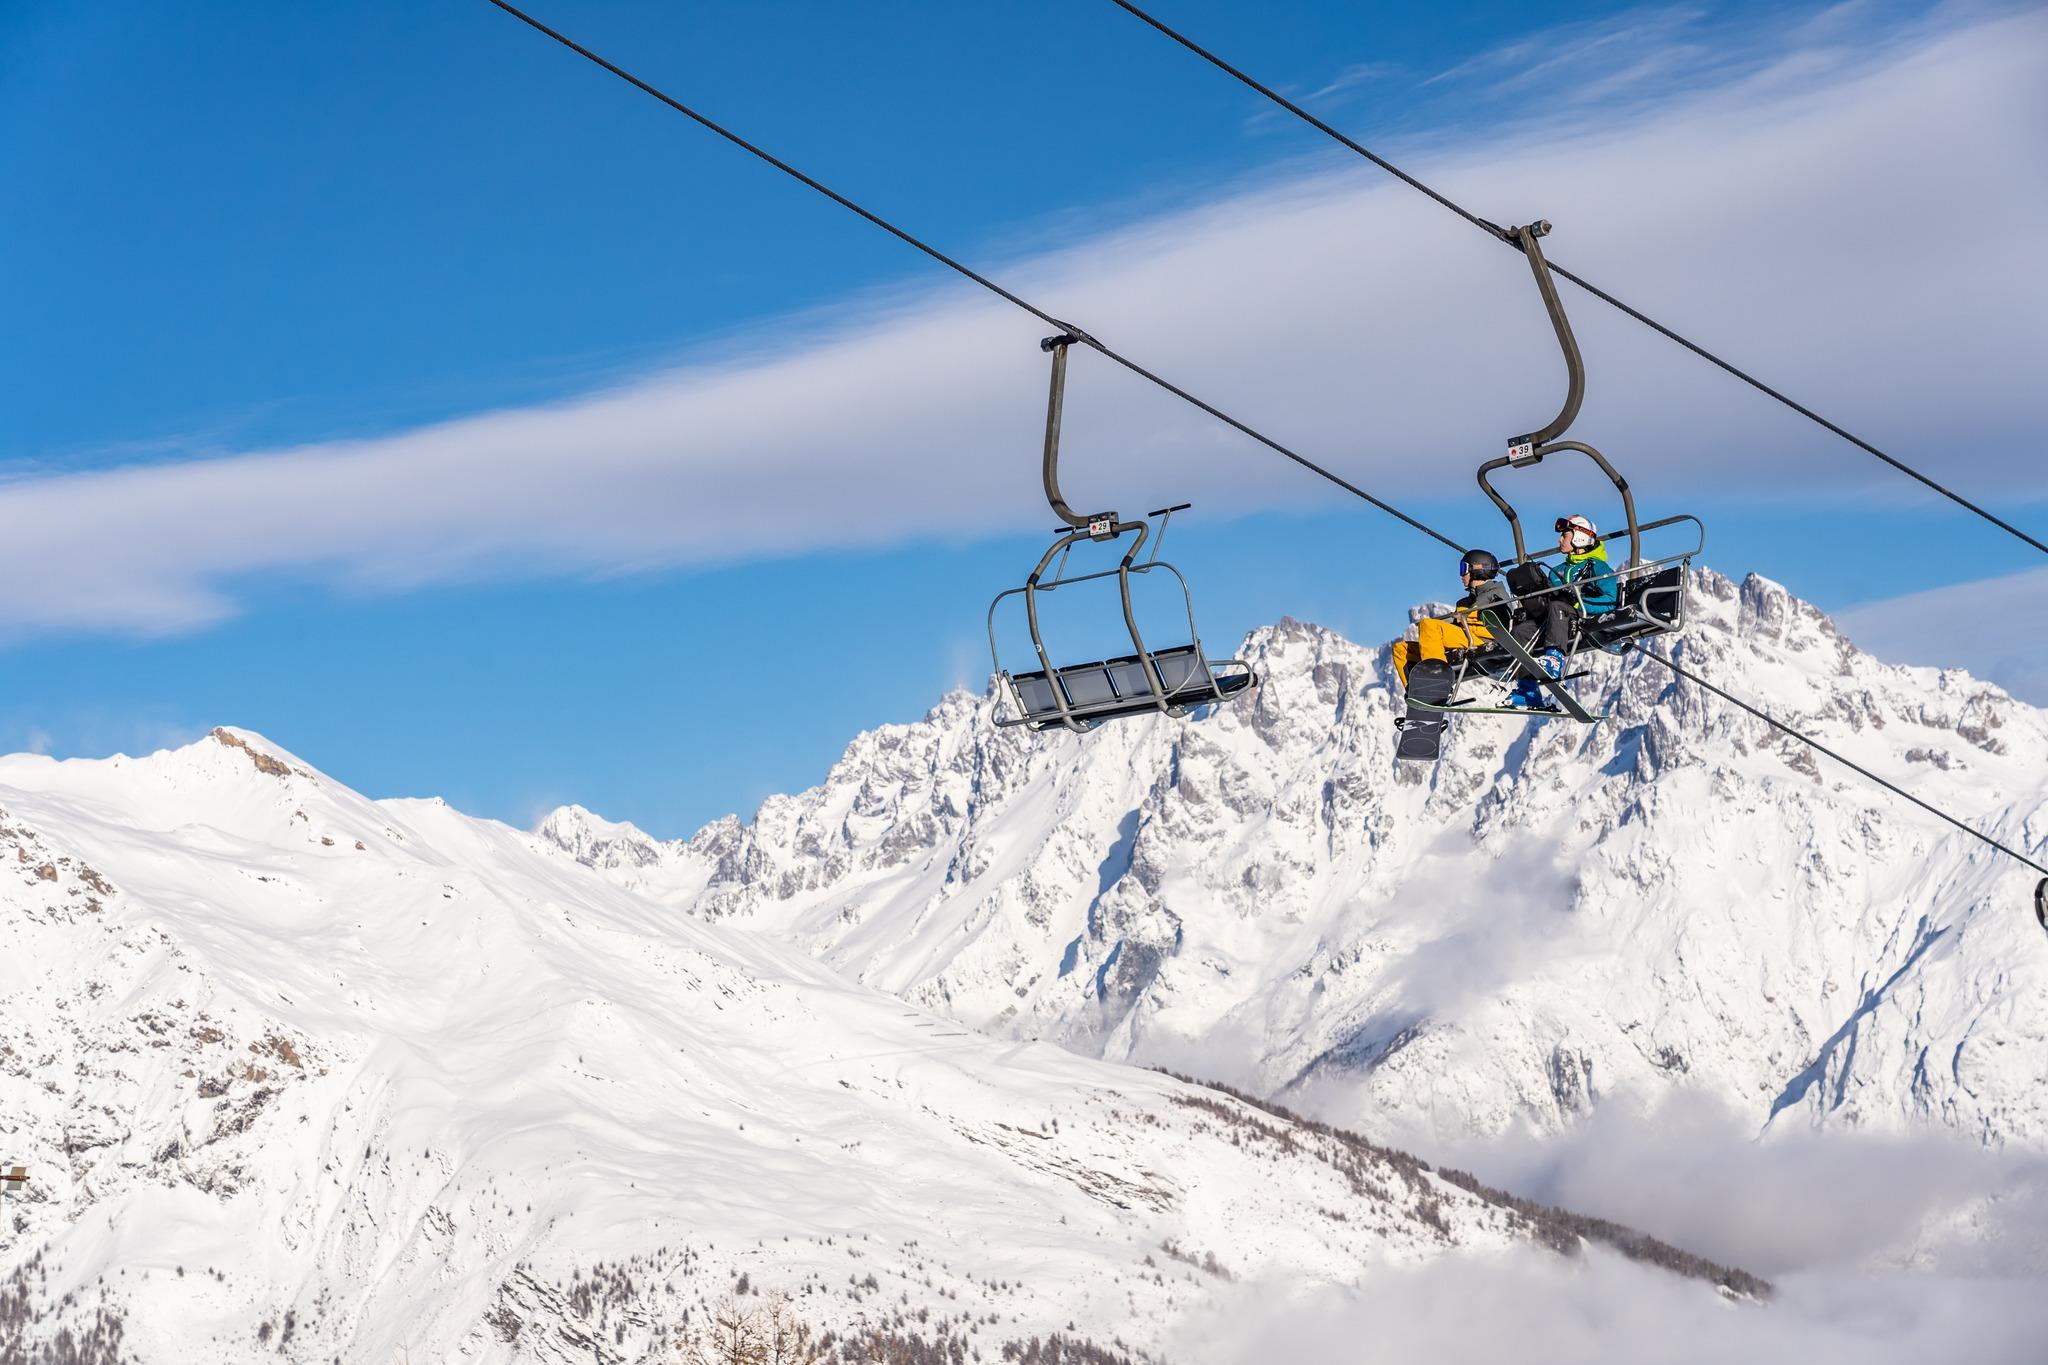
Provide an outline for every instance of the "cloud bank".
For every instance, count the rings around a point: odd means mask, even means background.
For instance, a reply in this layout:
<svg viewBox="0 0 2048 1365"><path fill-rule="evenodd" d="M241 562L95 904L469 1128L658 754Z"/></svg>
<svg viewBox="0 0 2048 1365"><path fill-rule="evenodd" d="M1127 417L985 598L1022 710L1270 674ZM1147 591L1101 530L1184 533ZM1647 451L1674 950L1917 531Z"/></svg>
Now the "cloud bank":
<svg viewBox="0 0 2048 1365"><path fill-rule="evenodd" d="M1569 1365L1725 1365L1729 1362L1801 1361L1806 1365L1923 1365L1931 1361L1969 1361L1977 1365L2016 1365L2037 1361L2048 1316L2037 1281L2015 1278L1813 1276L1788 1279L1768 1306L1723 1302L1700 1286L1595 1250L1575 1264L1526 1249L1495 1258L1445 1257L1421 1268L1378 1267L1360 1288L1259 1284L1237 1286L1224 1310L1199 1322L1173 1347L1174 1357L1226 1365L1251 1365L1271 1361L1427 1361L1445 1365L1496 1365L1500 1362Z"/></svg>
<svg viewBox="0 0 2048 1365"><path fill-rule="evenodd" d="M1639 1227L1689 1250L1772 1277L1780 1294L1768 1305L1725 1303L1698 1286L1592 1248L1576 1263L1532 1251L1442 1258L1421 1268L1375 1267L1359 1286L1248 1285L1212 1319L1193 1324L1181 1355L1211 1361L1380 1359L1455 1362L1702 1362L1799 1360L1821 1365L1901 1365L1932 1360L2037 1361L2048 1324L2048 1157L1988 1150L1944 1135L1884 1136L1836 1130L1774 1132L1759 1140L1740 1116L1705 1098L1679 1098L1647 1111L1624 1102L1604 1104L1585 1125L1553 1139L1508 1138L1432 1154L1523 1194Z"/></svg>
<svg viewBox="0 0 2048 1365"><path fill-rule="evenodd" d="M383 437L33 479L0 487L2 631L184 632L232 615L259 584L281 580L365 593L506 576L605 575L932 537L960 540L1043 525L1035 472L1045 378L1036 322L955 282L860 301L756 336L736 358L683 366L561 404L490 413ZM1574 105L1573 121L1418 159L1418 170L1496 221L1554 220L1553 255L1891 448L1926 455L1955 483L2023 499L2048 495L2033 443L2048 414L2037 366L2048 339L2037 225L2048 213L2048 91L2039 80L2048 20L2038 12L1985 21L1854 62L1829 37L1657 109L1601 119ZM1288 178L996 269L999 277L1139 360L1378 493L1396 499L1469 490L1471 467L1556 407L1562 370L1521 260L1359 164L1318 162ZM1652 516L1688 497L1753 487L1760 499L1908 495L1870 462L1650 335L1569 296L1592 374L1580 432L1625 462ZM1332 497L1318 481L1128 375L1081 355L1070 379L1066 484L1080 502L1137 508L1192 497L1213 515Z"/></svg>

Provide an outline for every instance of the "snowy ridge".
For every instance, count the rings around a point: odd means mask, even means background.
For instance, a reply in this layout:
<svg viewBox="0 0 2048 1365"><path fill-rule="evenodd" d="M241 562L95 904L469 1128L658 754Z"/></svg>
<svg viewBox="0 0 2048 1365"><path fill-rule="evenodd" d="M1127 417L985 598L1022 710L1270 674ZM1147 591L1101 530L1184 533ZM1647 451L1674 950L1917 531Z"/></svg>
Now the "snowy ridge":
<svg viewBox="0 0 2048 1365"><path fill-rule="evenodd" d="M791 1294L794 1310L819 1329L960 1340L966 1359L998 1360L1003 1344L1068 1331L1139 1358L1234 1278L1288 1289L1355 1281L1377 1267L1572 1238L1412 1161L1166 1077L1089 1060L1053 1046L994 1041L847 981L796 950L659 906L562 856L554 843L426 801L370 802L255 735L225 729L194 745L136 761L0 760L1 1156L30 1165L31 1185L9 1201L0 1301L0 1346L26 1348L105 1313L114 1341L94 1361L425 1361L626 1361L669 1350L738 1281ZM585 819L583 852L637 866L630 837Z"/></svg>
<svg viewBox="0 0 2048 1365"><path fill-rule="evenodd" d="M570 854L705 920L740 923L802 948L859 980L995 1033L1218 1074L1375 1131L1444 1136L1567 1126L1605 1094L1704 1088L1769 1124L1943 1125L1983 1141L2048 1145L2048 957L2026 905L2028 873L1644 659L1600 659L1583 686L1612 716L1592 729L1507 719L1458 721L1435 770L1392 761L1394 701L1386 655L1291 619L1253 633L1243 649L1266 681L1254 700L1208 720L1124 722L1080 739L993 730L987 698L950 694L924 720L859 735L820 786L670 843L559 811L542 831ZM1676 648L1687 664L2019 849L2048 849L2048 716L1961 672L1889 666L1857 650L1820 611L1763 578L1736 584L1709 570L1691 578L1693 628Z"/></svg>

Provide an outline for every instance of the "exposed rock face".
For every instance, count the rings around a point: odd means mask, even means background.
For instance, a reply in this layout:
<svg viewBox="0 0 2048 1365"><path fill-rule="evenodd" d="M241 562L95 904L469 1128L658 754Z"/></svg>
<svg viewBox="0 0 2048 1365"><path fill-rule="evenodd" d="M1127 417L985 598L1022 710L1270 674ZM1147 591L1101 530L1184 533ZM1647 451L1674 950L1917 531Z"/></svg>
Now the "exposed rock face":
<svg viewBox="0 0 2048 1365"><path fill-rule="evenodd" d="M1288 619L1245 642L1264 683L1254 698L1204 720L1122 722L1080 739L994 730L987 698L950 694L921 722L862 733L818 787L670 843L559 811L542 832L573 857L702 918L742 924L799 946L864 982L993 1032L1226 1075L1281 1100L1306 1094L1339 1118L1456 1134L1563 1125L1614 1092L1704 1087L1768 1123L1942 1124L1988 1142L2048 1143L2048 947L2026 906L2032 874L1644 658L1598 658L1581 692L1610 714L1597 726L1473 718L1457 721L1436 768L1392 760L1394 701L1386 656ZM1889 666L1858 651L1822 613L1771 582L1699 573L1691 580L1692 629L1675 648L1685 664L2037 859L2048 844L2048 716L1960 672Z"/></svg>

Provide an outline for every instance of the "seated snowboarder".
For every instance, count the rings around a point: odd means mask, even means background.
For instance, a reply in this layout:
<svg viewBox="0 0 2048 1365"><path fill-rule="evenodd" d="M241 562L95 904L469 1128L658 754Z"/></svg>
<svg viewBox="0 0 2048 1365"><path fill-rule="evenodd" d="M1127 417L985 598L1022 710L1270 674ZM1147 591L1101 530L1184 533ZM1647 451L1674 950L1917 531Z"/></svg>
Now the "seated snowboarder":
<svg viewBox="0 0 2048 1365"><path fill-rule="evenodd" d="M1482 597L1489 603L1507 601L1504 587L1492 581L1499 575L1499 562L1492 553L1471 549L1460 559L1460 578L1468 590L1450 619L1424 618L1417 622L1417 640L1393 642L1392 648L1394 666L1409 700L1407 714L1398 720L1397 756L1404 759L1435 760L1447 720L1441 708L1449 701L1456 674L1447 660L1447 651L1474 649L1493 639L1491 633L1478 619Z"/></svg>
<svg viewBox="0 0 2048 1365"><path fill-rule="evenodd" d="M1461 559L1459 569L1461 581L1468 593L1458 600L1452 617L1448 619L1425 617L1416 622L1416 641L1398 640L1391 645L1394 668L1403 687L1407 688L1410 669L1417 661L1447 663L1447 651L1475 648L1493 638L1486 627L1478 621L1474 603L1479 586L1497 576L1500 567L1497 558L1489 552L1475 549L1467 552Z"/></svg>
<svg viewBox="0 0 2048 1365"><path fill-rule="evenodd" d="M1615 609L1619 601L1618 585L1597 529L1588 517L1576 514L1556 519L1555 527L1565 559L1547 571L1553 587L1577 589L1549 594L1528 604L1532 613L1540 605L1544 651L1538 660L1549 678L1561 677L1565 658L1580 618L1600 616ZM1532 677L1519 680L1506 705L1519 709L1548 707L1541 682Z"/></svg>

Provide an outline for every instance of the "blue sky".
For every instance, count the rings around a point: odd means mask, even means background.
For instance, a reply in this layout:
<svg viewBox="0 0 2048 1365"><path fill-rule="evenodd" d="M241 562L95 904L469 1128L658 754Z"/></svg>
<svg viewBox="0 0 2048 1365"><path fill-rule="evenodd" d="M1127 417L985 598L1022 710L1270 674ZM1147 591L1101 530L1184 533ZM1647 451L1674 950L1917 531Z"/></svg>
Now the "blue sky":
<svg viewBox="0 0 2048 1365"><path fill-rule="evenodd" d="M12 5L0 19L0 283L0 506L15 604L0 614L0 745L69 754L148 749L226 722L256 728L373 795L430 794L521 823L569 799L669 835L816 779L856 729L917 715L949 684L982 681L981 613L1040 548L1034 460L1043 382L1037 323L985 303L879 235L474 0L400 5ZM2048 205L2039 23L1996 7L1778 7L1238 6L1179 0L1161 13L1500 218L1553 217L1552 251L2031 524L2048 522L2035 445L2045 279L2023 224ZM1100 0L1051 6L554 4L542 15L957 254L1026 284L1110 340L1438 523L1497 539L1469 472L1557 383L1520 262L1318 142ZM1648 514L1691 509L1709 518L1713 564L1776 576L1917 662L1963 662L2048 694L2039 658L1985 654L1929 590L2035 572L2038 562L1647 337L1570 298L1594 372L1582 428L1632 471ZM1214 648L1285 612L1379 639L1452 571L1435 546L1077 358L1070 481L1135 507L1196 496L1173 541ZM1532 496L1532 519L1591 491L1564 475Z"/></svg>

